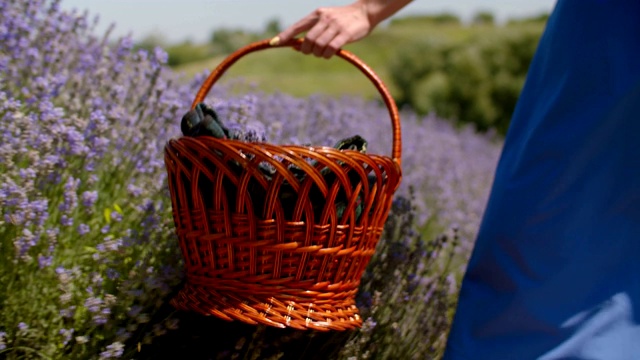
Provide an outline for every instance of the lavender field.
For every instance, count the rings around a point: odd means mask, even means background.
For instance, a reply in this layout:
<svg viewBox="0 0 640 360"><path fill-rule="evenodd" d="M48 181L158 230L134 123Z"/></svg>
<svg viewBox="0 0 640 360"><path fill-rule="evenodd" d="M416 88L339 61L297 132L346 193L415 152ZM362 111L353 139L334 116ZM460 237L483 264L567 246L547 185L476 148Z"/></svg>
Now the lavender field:
<svg viewBox="0 0 640 360"><path fill-rule="evenodd" d="M179 346L171 341L190 339L191 359L246 358L286 358L296 343L312 344L316 333L289 333L275 342L261 326L219 345L227 350L206 350L213 339L194 335L183 315L167 310L167 301L183 280L181 257L174 230L162 151L168 139L180 136L180 123L206 73L188 80L166 67L167 53L160 48L150 51L136 49L131 39L95 33L92 15L61 11L58 1L32 0L0 1L0 359L58 359L159 358L160 349ZM332 350L333 357L342 359L439 358L453 313L460 281L478 227L502 143L500 139L465 128L460 129L435 116L419 117L408 109L401 113L403 141L403 180L377 252L362 280L358 301L365 323L363 329L345 334ZM386 110L379 103L352 97L337 98L317 95L304 98L250 91L239 95L227 85L214 87L207 100L228 124L264 134L270 143L333 145L338 139L358 134L369 140L369 152L389 155L391 147L391 128Z"/></svg>

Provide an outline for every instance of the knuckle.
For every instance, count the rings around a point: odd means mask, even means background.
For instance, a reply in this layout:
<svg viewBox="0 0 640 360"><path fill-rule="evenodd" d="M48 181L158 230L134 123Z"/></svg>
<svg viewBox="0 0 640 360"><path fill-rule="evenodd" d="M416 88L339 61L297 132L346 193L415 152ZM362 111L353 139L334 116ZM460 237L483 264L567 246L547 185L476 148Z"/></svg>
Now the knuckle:
<svg viewBox="0 0 640 360"><path fill-rule="evenodd" d="M329 9L326 7L318 7L314 12L315 15L319 17L323 17L327 14L329 13Z"/></svg>
<svg viewBox="0 0 640 360"><path fill-rule="evenodd" d="M319 21L324 23L327 24L338 24L340 23L339 19L341 18L338 16L333 12L329 11L324 11L320 13L319 12L318 17Z"/></svg>

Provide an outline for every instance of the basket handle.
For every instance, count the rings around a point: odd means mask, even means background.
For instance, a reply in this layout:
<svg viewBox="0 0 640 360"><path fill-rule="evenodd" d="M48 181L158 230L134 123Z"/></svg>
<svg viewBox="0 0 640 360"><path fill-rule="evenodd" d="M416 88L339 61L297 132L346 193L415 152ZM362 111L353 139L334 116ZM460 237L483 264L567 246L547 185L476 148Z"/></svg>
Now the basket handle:
<svg viewBox="0 0 640 360"><path fill-rule="evenodd" d="M401 134L398 108L385 85L369 66L353 54L341 48L336 55L344 59L359 69L375 86L381 95L388 110L391 120L393 141L392 146L392 158L399 166L401 162ZM230 67L233 64L242 57L250 53L269 48L286 47L291 47L299 52L302 43L302 39L295 39L285 43L279 44L271 44L269 39L264 40L252 43L235 51L226 58L215 68L202 85L198 92L192 105L193 108L204 99L213 85Z"/></svg>

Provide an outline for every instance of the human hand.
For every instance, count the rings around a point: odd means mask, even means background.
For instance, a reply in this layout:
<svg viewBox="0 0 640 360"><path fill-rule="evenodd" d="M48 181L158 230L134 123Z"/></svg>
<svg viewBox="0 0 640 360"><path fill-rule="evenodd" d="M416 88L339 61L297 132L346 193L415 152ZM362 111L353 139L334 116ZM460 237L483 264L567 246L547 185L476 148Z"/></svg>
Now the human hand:
<svg viewBox="0 0 640 360"><path fill-rule="evenodd" d="M367 13L366 6L359 1L349 5L317 9L288 28L283 31L271 41L278 43L283 43L289 41L302 32L307 32L300 49L305 54L313 54L318 57L330 58L342 47L348 43L361 39L370 33L374 26Z"/></svg>

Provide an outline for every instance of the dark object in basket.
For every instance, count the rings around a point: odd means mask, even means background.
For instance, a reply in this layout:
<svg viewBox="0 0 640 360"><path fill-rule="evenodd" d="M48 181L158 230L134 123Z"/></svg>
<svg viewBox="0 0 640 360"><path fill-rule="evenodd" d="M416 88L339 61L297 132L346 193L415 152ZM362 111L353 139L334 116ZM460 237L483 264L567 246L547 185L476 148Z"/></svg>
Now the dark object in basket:
<svg viewBox="0 0 640 360"><path fill-rule="evenodd" d="M236 131L233 135L220 119L215 110L204 103L199 103L184 115L181 122L181 128L184 136L212 136L219 139L233 139L240 140L245 138L243 131ZM286 219L291 219L297 196L291 185L285 181L282 186L279 197L283 205ZM360 134L339 140L334 147L339 150L351 150L366 154L367 142ZM324 199L316 186L312 187L309 196L314 206L314 213L318 216L324 205ZM347 206L345 193L341 192L336 198L335 202L337 217L341 218ZM269 181L275 173L275 168L264 162L257 165L258 167ZM259 187L249 187L248 191L252 199L256 200L264 197L263 189ZM306 173L294 165L290 165L290 170L299 182L304 180ZM337 180L335 174L331 173L328 168L323 168L321 173L327 183ZM356 221L360 217L363 205L360 197L356 205ZM240 165L233 161L229 164L229 168L237 173L241 172ZM370 186L375 182L375 174L369 174L368 179ZM205 198L211 198L211 193L204 188ZM310 161L311 166L317 166L317 161ZM351 172L350 180L357 181ZM234 190L229 188L229 192Z"/></svg>
<svg viewBox="0 0 640 360"><path fill-rule="evenodd" d="M209 136L213 136L217 138L229 138L229 131L221 122L216 112L204 103L200 103L184 115L181 121L181 128L183 136L192 136L192 137L205 135Z"/></svg>
<svg viewBox="0 0 640 360"><path fill-rule="evenodd" d="M362 321L355 303L355 296L364 271L374 253L390 209L392 198L401 180L401 141L398 109L385 86L370 68L350 53L340 49L337 55L357 67L379 89L391 119L393 143L391 157L320 146L279 145L216 138L212 136L184 137L170 140L165 147L165 158L175 226L185 265L186 284L170 302L177 308L226 319L285 328L325 330L346 330L361 326ZM251 44L233 53L216 68L198 91L193 104L194 108L202 101L212 86L235 61L249 53L273 47L292 47L298 51L302 41L296 40L286 44L271 46L267 40ZM290 192L290 199L283 199L283 188ZM272 169L267 177L261 167ZM338 209L338 202L345 204L343 210Z"/></svg>

